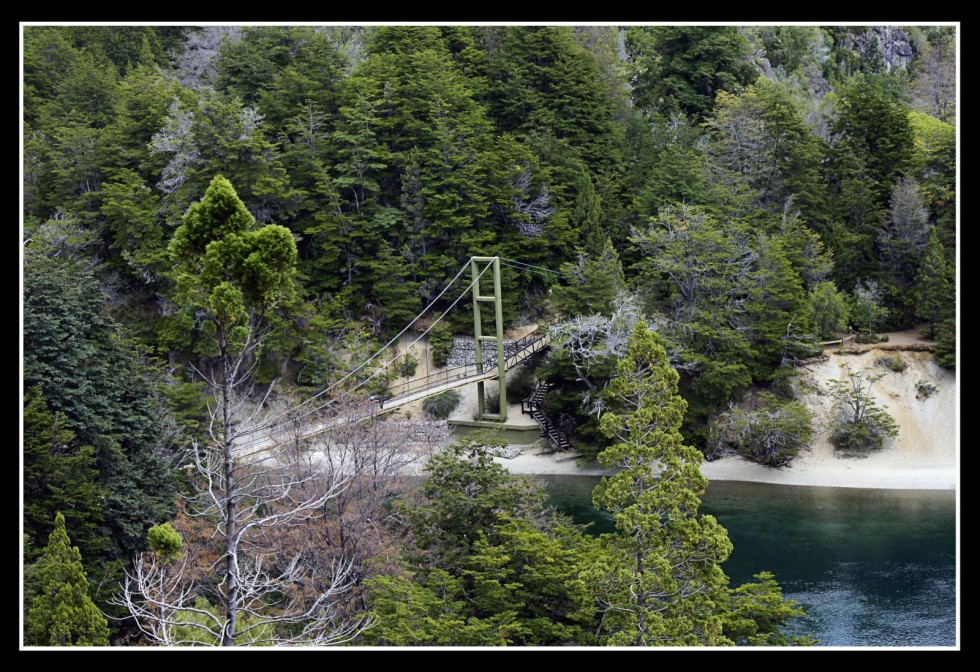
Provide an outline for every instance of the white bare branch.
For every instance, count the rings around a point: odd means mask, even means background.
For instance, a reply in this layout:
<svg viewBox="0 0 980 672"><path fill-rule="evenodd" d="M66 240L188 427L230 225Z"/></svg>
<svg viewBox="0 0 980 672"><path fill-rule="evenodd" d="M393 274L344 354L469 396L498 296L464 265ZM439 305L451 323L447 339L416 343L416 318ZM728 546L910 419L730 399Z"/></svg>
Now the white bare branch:
<svg viewBox="0 0 980 672"><path fill-rule="evenodd" d="M416 465L450 441L444 424L390 420L386 416L365 421L363 409L349 404L323 421L336 423L336 430L322 436L317 444L300 439L300 427L281 433L277 445L250 457L241 456L226 436L236 436L235 418L226 423L222 409L235 408L250 423L259 419L273 391L267 389L256 407L242 401L241 394L252 390L241 378L231 380L232 367L248 368L248 357L238 358L212 379L227 382L213 390L210 440L190 445L185 464L196 492L186 507L191 520L206 521L213 531L205 542L213 555L167 562L149 552L137 558L135 569L125 579L117 604L125 606L149 641L166 646L218 644L330 645L349 642L373 622L351 611L351 592L359 590L369 560L395 562L383 519L396 514L384 505ZM232 451L230 469L226 450ZM198 574L188 570L192 563Z"/></svg>

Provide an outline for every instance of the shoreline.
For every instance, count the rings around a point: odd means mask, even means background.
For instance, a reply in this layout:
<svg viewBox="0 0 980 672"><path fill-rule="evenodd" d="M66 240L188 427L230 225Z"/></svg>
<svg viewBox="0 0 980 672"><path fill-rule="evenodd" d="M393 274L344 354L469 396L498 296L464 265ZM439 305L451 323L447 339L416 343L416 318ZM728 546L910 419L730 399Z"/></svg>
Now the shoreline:
<svg viewBox="0 0 980 672"><path fill-rule="evenodd" d="M910 464L894 451L887 450L864 458L849 458L804 454L798 456L790 467L772 468L754 463L737 456L729 456L702 463L701 471L710 481L736 481L819 487L844 487L868 489L929 490L957 490L959 479L958 471L955 464ZM580 468L573 459L562 463L555 460L556 455L539 452L526 452L522 455L508 459L495 456L494 460L516 475L577 475L598 476L607 475L612 472L600 468L594 463Z"/></svg>
<svg viewBox="0 0 980 672"><path fill-rule="evenodd" d="M805 383L801 397L812 415L815 434L809 447L803 449L787 467L773 468L757 464L736 455L702 463L701 471L710 481L735 481L818 487L839 487L900 490L958 490L960 482L959 463L959 412L956 373L938 367L914 329L889 333L888 343L867 345L845 351L826 349L822 358L800 368L800 379ZM825 391L827 382L845 377L848 367L884 373L884 377L875 383L871 396L899 423L899 435L882 449L863 457L840 457L830 442L827 427L834 411L832 399ZM594 464L579 468L574 460L558 462L540 442L520 447L527 452L515 458L493 458L512 473L526 475L581 475L600 476L607 473ZM463 398L453 417L467 419L473 416L476 404L475 387L460 390ZM900 357L904 364L901 372L880 367L876 359L886 357ZM919 395L916 381L931 381L937 389L924 397ZM521 411L519 405L510 404L508 413L518 416Z"/></svg>

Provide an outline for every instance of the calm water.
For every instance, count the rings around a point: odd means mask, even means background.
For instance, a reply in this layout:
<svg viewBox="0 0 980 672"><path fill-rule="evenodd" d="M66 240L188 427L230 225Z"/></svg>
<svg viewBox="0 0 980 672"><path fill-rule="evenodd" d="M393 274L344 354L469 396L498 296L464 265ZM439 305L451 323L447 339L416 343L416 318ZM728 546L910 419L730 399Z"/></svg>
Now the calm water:
<svg viewBox="0 0 980 672"><path fill-rule="evenodd" d="M956 646L956 560L955 497L953 491L906 491L803 487L718 481L710 483L701 511L714 515L727 529L735 549L724 567L734 586L752 579L754 572L772 570L788 598L798 601L808 613L793 629L815 635L823 646ZM587 476L545 476L540 478L551 494L550 503L573 516L580 523L592 522L594 532L611 531L611 518L591 507L591 490L599 479Z"/></svg>

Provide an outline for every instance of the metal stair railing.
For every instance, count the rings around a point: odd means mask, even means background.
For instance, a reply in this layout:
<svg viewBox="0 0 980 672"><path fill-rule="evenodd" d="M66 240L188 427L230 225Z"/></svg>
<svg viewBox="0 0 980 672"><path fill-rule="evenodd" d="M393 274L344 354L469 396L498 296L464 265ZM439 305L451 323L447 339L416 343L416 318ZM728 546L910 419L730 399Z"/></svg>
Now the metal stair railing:
<svg viewBox="0 0 980 672"><path fill-rule="evenodd" d="M557 448L562 451L570 451L574 447L567 433L560 429L543 407L544 396L549 388L548 384L538 379L535 384L530 395L522 401L522 413L529 414L541 427L540 435L547 438L554 443Z"/></svg>

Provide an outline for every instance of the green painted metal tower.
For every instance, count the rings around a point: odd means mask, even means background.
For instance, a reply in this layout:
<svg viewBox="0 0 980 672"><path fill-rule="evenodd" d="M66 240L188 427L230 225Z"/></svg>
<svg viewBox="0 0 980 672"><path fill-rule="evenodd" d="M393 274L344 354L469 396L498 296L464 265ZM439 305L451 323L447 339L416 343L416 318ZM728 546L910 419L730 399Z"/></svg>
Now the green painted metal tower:
<svg viewBox="0 0 980 672"><path fill-rule="evenodd" d="M483 342L496 342L499 398L499 414L485 412L485 389L484 382L477 383L477 397L478 401L477 420L481 421L485 420L506 422L507 414L506 388L505 384L506 362L503 333L504 329L503 323L501 293L500 262L499 257L471 257L470 263L473 282L472 292L473 302L475 357L477 372L481 374L484 370L483 355ZM483 335L483 329L481 303L493 302L495 319L495 335L489 336ZM493 271L493 295L482 295L480 288L480 275L492 264ZM482 272L479 266L485 264Z"/></svg>

